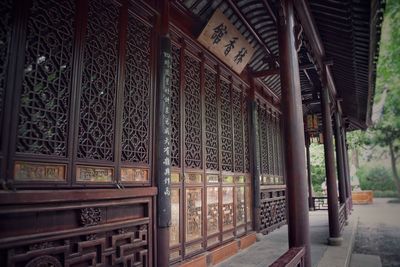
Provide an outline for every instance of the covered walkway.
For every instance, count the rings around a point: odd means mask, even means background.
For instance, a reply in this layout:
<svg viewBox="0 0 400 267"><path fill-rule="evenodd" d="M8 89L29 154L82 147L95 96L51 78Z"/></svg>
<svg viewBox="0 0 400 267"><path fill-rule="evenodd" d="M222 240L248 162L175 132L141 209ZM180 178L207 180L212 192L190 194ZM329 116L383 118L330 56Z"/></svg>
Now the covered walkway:
<svg viewBox="0 0 400 267"><path fill-rule="evenodd" d="M343 228L343 245L339 247L328 246L327 241L329 230L328 219L328 215L327 211L312 211L309 213L310 217L311 258L313 266L346 266L346 261L348 261L351 250L350 245L352 244L351 239L354 238L355 228L355 218L351 218L348 225ZM287 225L282 227L267 235L259 235L259 241L250 247L242 251L230 258L215 266L218 267L263 267L268 266L286 252L288 248Z"/></svg>

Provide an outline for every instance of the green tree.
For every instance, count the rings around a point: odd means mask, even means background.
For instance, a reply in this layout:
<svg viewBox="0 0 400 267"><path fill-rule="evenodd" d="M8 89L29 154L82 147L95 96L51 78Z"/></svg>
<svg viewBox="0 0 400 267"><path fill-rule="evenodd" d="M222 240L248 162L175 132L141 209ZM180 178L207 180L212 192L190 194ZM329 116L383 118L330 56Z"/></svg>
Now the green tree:
<svg viewBox="0 0 400 267"><path fill-rule="evenodd" d="M392 173L397 189L400 195L400 179L397 167L400 156L400 1L396 0L388 0L386 6L383 28L377 72L376 89L376 93L375 104L384 95L384 91L387 90L387 95L380 118L366 134L366 138L363 140L365 144L387 148L390 157Z"/></svg>

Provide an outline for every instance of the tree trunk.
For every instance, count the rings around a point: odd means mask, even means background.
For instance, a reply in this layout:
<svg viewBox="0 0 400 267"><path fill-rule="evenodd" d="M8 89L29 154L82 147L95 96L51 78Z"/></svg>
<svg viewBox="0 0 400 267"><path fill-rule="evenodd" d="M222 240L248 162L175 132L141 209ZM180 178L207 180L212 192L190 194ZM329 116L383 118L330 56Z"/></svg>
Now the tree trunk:
<svg viewBox="0 0 400 267"><path fill-rule="evenodd" d="M390 142L389 145L390 152L391 164L393 174L395 183L397 188L398 194L400 197L400 178L397 171L396 164L396 158L393 146L393 142Z"/></svg>

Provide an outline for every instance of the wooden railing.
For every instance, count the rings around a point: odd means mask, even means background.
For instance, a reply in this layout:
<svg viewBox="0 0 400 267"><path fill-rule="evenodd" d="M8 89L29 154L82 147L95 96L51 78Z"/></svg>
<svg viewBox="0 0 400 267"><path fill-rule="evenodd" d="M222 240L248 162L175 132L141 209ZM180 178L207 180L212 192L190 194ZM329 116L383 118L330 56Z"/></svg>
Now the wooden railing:
<svg viewBox="0 0 400 267"><path fill-rule="evenodd" d="M339 212L339 217L340 231L342 231L344 226L346 222L346 213L345 215L346 209L346 204L344 203L340 205Z"/></svg>
<svg viewBox="0 0 400 267"><path fill-rule="evenodd" d="M277 188L273 189L269 188L261 188L260 197L260 204L259 225L259 231L264 234L268 234L268 233L285 224L286 224L286 205L285 188Z"/></svg>
<svg viewBox="0 0 400 267"><path fill-rule="evenodd" d="M313 197L313 204L314 210L328 210L328 201L327 197Z"/></svg>
<svg viewBox="0 0 400 267"><path fill-rule="evenodd" d="M273 263L268 267L303 267L305 266L304 262L305 248L303 247L291 247L286 253L281 256Z"/></svg>

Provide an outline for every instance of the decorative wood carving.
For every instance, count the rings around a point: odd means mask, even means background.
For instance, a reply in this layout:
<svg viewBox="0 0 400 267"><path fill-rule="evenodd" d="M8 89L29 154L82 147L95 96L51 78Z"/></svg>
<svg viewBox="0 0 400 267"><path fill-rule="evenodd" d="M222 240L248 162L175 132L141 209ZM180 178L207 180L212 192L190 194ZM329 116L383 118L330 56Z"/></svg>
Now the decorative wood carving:
<svg viewBox="0 0 400 267"><path fill-rule="evenodd" d="M56 258L52 256L46 255L42 255L44 256L39 256L33 259L26 264L26 267L62 267L62 265L60 261Z"/></svg>
<svg viewBox="0 0 400 267"><path fill-rule="evenodd" d="M260 212L260 232L267 233L282 225L286 223L286 204L285 193L284 195L285 190L277 190L273 191L269 190L264 190L260 192L261 203Z"/></svg>
<svg viewBox="0 0 400 267"><path fill-rule="evenodd" d="M85 208L81 209L80 221L81 225L85 226L91 226L99 224L102 218L102 212L100 208Z"/></svg>
<svg viewBox="0 0 400 267"><path fill-rule="evenodd" d="M87 266L149 266L149 245L148 228L147 224L131 224L122 228L106 229L87 235L78 235L67 238L61 238L57 239L57 236L51 236L54 241L41 243L27 247L26 246L14 247L7 250L7 266L12 267L22 266L31 267L36 267Z"/></svg>

